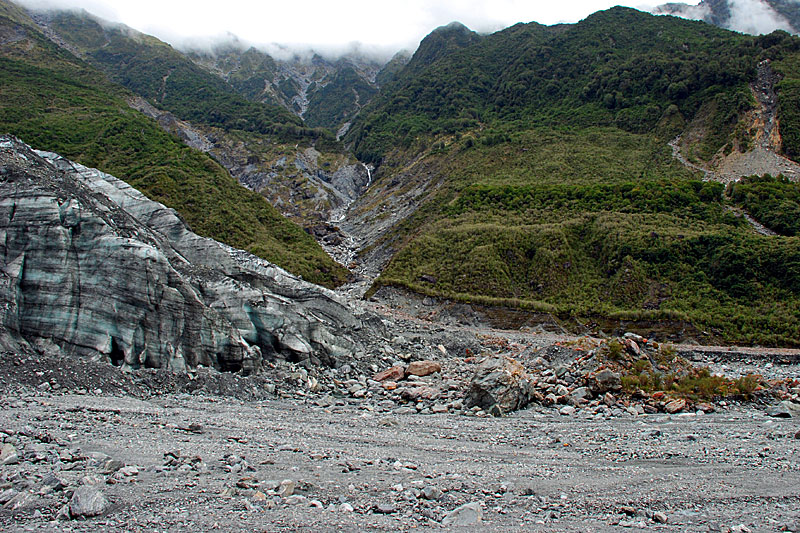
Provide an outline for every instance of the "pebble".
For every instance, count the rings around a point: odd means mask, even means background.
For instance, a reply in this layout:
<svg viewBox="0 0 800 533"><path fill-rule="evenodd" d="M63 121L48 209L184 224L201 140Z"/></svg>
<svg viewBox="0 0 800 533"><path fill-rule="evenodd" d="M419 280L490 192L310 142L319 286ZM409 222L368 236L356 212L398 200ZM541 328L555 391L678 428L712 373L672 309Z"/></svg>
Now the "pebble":
<svg viewBox="0 0 800 533"><path fill-rule="evenodd" d="M472 526L482 521L482 510L479 502L472 502L463 505L445 514L441 524L446 527L454 526L459 527Z"/></svg>
<svg viewBox="0 0 800 533"><path fill-rule="evenodd" d="M389 514L396 513L397 509L396 505L390 502L383 502L376 505L374 509L376 513L383 514Z"/></svg>

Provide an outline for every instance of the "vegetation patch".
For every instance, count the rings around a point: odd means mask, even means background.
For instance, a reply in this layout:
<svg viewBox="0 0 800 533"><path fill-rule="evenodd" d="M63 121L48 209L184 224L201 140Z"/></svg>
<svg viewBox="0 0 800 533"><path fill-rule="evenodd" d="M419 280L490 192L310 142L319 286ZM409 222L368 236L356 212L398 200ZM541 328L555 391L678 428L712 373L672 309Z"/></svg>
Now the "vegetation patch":
<svg viewBox="0 0 800 533"><path fill-rule="evenodd" d="M773 231L785 236L797 236L800 232L800 184L791 181L784 176L774 177L766 174L765 176L753 176L730 184L726 192L732 203L745 209L757 220Z"/></svg>

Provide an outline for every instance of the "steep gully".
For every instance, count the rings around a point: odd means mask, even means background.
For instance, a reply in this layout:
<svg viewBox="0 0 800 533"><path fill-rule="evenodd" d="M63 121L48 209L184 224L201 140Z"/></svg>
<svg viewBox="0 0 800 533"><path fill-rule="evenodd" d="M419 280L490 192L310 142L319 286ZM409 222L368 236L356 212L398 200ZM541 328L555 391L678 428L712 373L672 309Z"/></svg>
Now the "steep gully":
<svg viewBox="0 0 800 533"><path fill-rule="evenodd" d="M781 174L794 181L800 180L800 165L778 153L781 148L781 139L778 126L778 96L775 87L780 78L772 69L769 60L764 60L758 66L758 78L750 87L755 100L758 104L758 109L749 113L746 119L750 124L750 130L754 132L753 148L744 152L734 150L726 156L717 155L707 165L712 166L714 170L690 161L683 155L682 148L683 135L679 135L668 143L672 150L673 158L692 171L702 173L704 181L717 181L725 184L737 181L748 176L770 174L776 176ZM741 209L728 207L737 217L743 217L760 235L775 236L775 232L767 228Z"/></svg>
<svg viewBox="0 0 800 533"><path fill-rule="evenodd" d="M332 210L329 217L328 224L336 229L342 235L342 239L335 242L320 241L323 248L332 258L352 271L354 279L337 290L346 297L357 298L362 298L377 276L378 272L368 268L364 262L356 262L357 255L365 243L354 235L347 224L343 224L346 220L348 211L358 198L357 196L342 205ZM368 180L365 186L360 190L360 196L372 186L374 165L361 163L368 175Z"/></svg>
<svg viewBox="0 0 800 533"><path fill-rule="evenodd" d="M345 297L362 298L380 272L379 266L363 261L356 262L357 253L367 244L368 237L357 236L354 225L348 219L347 213L357 200L365 195L373 183L374 165L362 163L347 166L350 171L340 175L343 168L326 177L322 177L314 155L308 153L312 149L298 152L294 165L316 188L320 203L329 207L321 209L317 214L321 219L311 233L333 259L351 270L352 280L337 290ZM131 107L156 120L163 129L178 136L189 146L212 155L221 164L244 186L259 192L270 186L269 177L260 172L248 173L249 165L239 165L240 157L231 153L222 141L220 132L211 132L185 121L178 119L171 114L155 107L142 98L134 97L127 102ZM290 217L285 208L292 203L290 198L280 198L272 203ZM359 179L357 169L362 169L366 174L366 181ZM246 159L258 158L258 154L250 153Z"/></svg>

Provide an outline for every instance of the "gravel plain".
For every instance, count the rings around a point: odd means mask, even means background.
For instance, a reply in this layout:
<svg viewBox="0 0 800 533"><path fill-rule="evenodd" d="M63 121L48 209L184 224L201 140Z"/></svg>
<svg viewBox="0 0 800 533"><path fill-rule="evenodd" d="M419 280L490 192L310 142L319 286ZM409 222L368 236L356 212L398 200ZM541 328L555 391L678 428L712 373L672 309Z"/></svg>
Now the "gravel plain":
<svg viewBox="0 0 800 533"><path fill-rule="evenodd" d="M15 374L10 370L19 358L3 357L0 365L5 369L0 402L0 463L0 530L9 531L397 531L437 529L475 531L800 531L800 425L797 418L772 418L758 405L727 405L710 414L698 413L598 416L584 409L565 417L557 409L537 406L500 418L466 416L459 414L402 414L364 399L341 397L327 402L312 394L305 398L241 400L226 394L171 392L148 381L152 394L110 366L85 362L78 372L67 363L58 374L65 386L52 390L22 376L37 376L37 371ZM92 487L102 500L97 516L76 515L76 487ZM78 378L91 375L91 384ZM16 453L9 461L10 445Z"/></svg>

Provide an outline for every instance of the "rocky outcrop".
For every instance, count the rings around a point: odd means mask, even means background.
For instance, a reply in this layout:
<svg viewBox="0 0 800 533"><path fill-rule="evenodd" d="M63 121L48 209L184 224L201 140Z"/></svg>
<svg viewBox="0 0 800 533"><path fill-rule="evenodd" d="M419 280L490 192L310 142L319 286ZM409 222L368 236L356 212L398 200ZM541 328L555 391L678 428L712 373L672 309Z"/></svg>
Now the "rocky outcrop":
<svg viewBox="0 0 800 533"><path fill-rule="evenodd" d="M33 348L107 360L119 366L191 370L200 365L226 371L258 371L264 359L283 359L310 364L333 364L359 348L353 335L362 330L362 322L331 292L298 279L269 262L191 233L176 212L152 201L117 178L67 161L54 154L35 152L13 137L1 136L0 145L0 308L2 347L9 350Z"/></svg>
<svg viewBox="0 0 800 533"><path fill-rule="evenodd" d="M244 186L265 196L269 202L287 216L304 225L324 223L333 218L342 218L345 210L371 183L370 169L347 154L332 152L323 154L313 148L295 147L293 155L275 155L272 143L265 144L256 138L244 139L217 128L191 123L178 119L171 113L158 109L141 97L130 97L127 102L131 107L156 120L162 129L177 136L188 146L209 154L224 167Z"/></svg>

